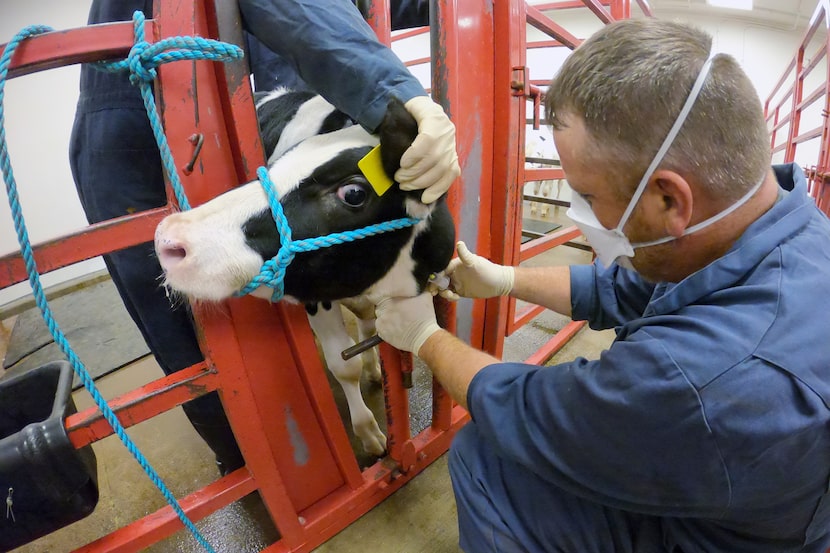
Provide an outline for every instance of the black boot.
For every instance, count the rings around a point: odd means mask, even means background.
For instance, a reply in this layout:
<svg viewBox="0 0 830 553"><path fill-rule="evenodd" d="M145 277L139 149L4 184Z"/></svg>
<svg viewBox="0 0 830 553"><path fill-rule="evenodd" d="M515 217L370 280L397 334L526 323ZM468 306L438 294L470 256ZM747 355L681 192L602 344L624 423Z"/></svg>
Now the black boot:
<svg viewBox="0 0 830 553"><path fill-rule="evenodd" d="M213 451L216 457L216 463L220 473L223 476L245 465L245 461L237 444L229 423L215 394L210 394L182 406L196 431ZM213 403L211 395L215 397L215 403L220 406L218 411L214 409L207 410L203 409L204 405ZM200 400L208 400L206 403Z"/></svg>

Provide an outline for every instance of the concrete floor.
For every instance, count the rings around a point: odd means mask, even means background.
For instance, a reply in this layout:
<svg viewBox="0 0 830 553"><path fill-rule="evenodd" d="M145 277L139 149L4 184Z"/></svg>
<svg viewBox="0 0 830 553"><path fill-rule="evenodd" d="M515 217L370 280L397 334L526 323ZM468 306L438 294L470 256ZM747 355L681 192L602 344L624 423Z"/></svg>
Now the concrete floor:
<svg viewBox="0 0 830 553"><path fill-rule="evenodd" d="M458 551L455 505L444 456L395 494L315 551L319 553L363 553L367 551L390 553L446 553ZM62 553L70 551L165 505L165 501L116 436L93 444L98 462L100 500L94 513L81 521L18 549L15 553ZM211 452L194 431L181 410L177 408L130 429L128 432L177 498L190 493L216 479L217 473ZM253 553L274 542L278 535L257 495L253 494L196 524L217 552ZM566 318L546 312L507 340L504 359L523 360L567 322ZM97 381L103 396L110 398L163 376L152 357L146 357ZM579 357L596 358L613 338L613 332L595 332L585 328L550 361L551 365ZM182 531L146 551L159 553L202 550L188 532ZM540 262L547 263L586 263L590 257L584 252L569 248L559 248ZM0 359L5 353L5 340L14 321L8 318L0 326ZM81 410L92 404L86 392L82 390L75 394L76 403Z"/></svg>

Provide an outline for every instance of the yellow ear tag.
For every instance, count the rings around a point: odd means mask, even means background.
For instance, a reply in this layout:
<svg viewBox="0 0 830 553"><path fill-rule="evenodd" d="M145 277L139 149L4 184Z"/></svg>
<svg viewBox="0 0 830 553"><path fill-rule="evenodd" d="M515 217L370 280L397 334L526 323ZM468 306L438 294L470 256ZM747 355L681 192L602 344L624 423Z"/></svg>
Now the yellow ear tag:
<svg viewBox="0 0 830 553"><path fill-rule="evenodd" d="M378 196L381 196L393 185L394 181L388 177L383 168L380 153L380 147L379 145L374 148L358 162L358 166Z"/></svg>

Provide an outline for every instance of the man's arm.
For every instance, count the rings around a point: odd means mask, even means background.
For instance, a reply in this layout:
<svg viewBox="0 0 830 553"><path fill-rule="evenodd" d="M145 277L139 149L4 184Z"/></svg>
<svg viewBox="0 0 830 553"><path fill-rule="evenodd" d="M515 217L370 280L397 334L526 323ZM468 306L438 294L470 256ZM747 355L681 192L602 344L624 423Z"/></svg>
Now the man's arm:
<svg viewBox="0 0 830 553"><path fill-rule="evenodd" d="M429 367L436 378L442 386L458 404L467 409L467 394L470 384L477 373L486 366L500 362L497 358L471 347L445 330L440 330L431 335L423 344L417 354Z"/></svg>
<svg viewBox="0 0 830 553"><path fill-rule="evenodd" d="M540 305L564 315L571 316L571 299L570 266L553 266L551 267L515 267L514 272L514 284L509 296L535 304Z"/></svg>
<svg viewBox="0 0 830 553"><path fill-rule="evenodd" d="M241 0L239 4L246 28L271 50L290 62L305 82L339 109L355 119L368 130L375 131L384 116L389 98L394 96L404 102L426 94L422 86L390 49L378 41L372 30L351 2L340 0L293 0L289 2L274 0Z"/></svg>

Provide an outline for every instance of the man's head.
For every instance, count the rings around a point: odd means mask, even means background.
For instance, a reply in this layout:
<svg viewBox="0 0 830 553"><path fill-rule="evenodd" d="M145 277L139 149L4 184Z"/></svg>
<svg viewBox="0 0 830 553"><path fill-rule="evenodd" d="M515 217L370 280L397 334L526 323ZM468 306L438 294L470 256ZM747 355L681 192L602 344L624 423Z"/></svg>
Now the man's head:
<svg viewBox="0 0 830 553"><path fill-rule="evenodd" d="M678 23L647 19L622 21L604 27L573 52L552 81L545 98L546 118L552 127L564 170L575 192L587 196L600 222L608 228L615 228L639 182L682 109L710 53L711 39L706 33ZM624 229L632 242L651 241L668 235L680 237L685 229L725 209L747 193L769 170L770 153L767 131L759 99L750 81L732 57L720 54L713 60L699 93L670 148L657 167ZM679 243L637 250L634 266L649 278L662 279L667 275L651 274L643 264L644 258L679 247Z"/></svg>

